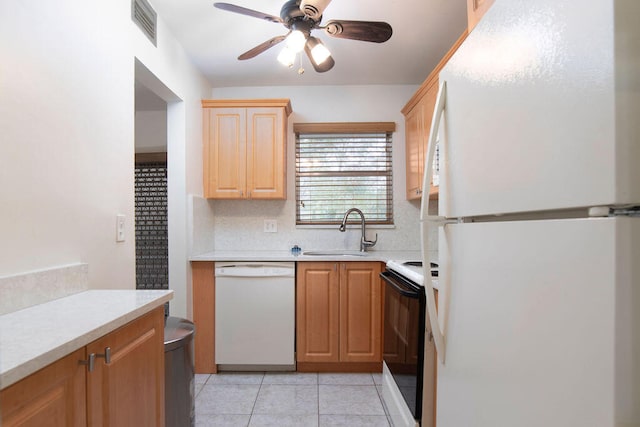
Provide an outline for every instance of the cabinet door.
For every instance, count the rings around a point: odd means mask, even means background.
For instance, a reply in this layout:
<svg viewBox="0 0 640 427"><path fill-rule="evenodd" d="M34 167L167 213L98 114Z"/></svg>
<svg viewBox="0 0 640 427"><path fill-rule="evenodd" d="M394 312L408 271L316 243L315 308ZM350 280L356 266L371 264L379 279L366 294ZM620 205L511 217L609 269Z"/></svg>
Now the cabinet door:
<svg viewBox="0 0 640 427"><path fill-rule="evenodd" d="M377 262L348 262L341 265L340 280L340 360L347 362L380 362L382 358L382 287L379 275L381 271L381 264Z"/></svg>
<svg viewBox="0 0 640 427"><path fill-rule="evenodd" d="M246 197L246 151L247 147L246 128L246 108L205 108L203 118L204 146L204 198L242 199Z"/></svg>
<svg viewBox="0 0 640 427"><path fill-rule="evenodd" d="M407 200L420 199L423 193L422 183L424 172L428 139L438 91L438 79L436 78L429 87L422 98L406 116L405 120L406 158L407 194ZM438 187L429 186L429 198L435 198L438 194Z"/></svg>
<svg viewBox="0 0 640 427"><path fill-rule="evenodd" d="M431 128L433 116L435 109L435 103L436 103L439 86L439 79L436 79L432 85L429 88L421 102L423 104L424 126L422 135L424 136L423 145L423 162L425 161L429 135ZM429 196L432 199L438 197L438 193L439 187L434 187L430 181ZM422 174L426 167L423 163Z"/></svg>
<svg viewBox="0 0 640 427"><path fill-rule="evenodd" d="M339 362L339 341L338 337L339 329L339 283L338 264L333 262L298 262L296 306L297 310L296 316L297 324L296 340L297 346L297 360L301 362Z"/></svg>
<svg viewBox="0 0 640 427"><path fill-rule="evenodd" d="M87 426L87 421L85 392L86 366L80 365L79 361L86 359L84 347L1 391L0 396L0 424L5 427L19 426L24 427L36 427L49 426L54 427Z"/></svg>
<svg viewBox="0 0 640 427"><path fill-rule="evenodd" d="M101 357L96 358L95 369L87 377L87 394L89 426L164 426L164 307L158 308L88 345L87 353L105 354L105 348L110 348L111 358L110 363L105 363L105 359Z"/></svg>
<svg viewBox="0 0 640 427"><path fill-rule="evenodd" d="M285 134L286 130L284 112L282 108L249 108L247 112L247 184L248 199L284 199L286 195L285 182L286 184L285 174L286 138Z"/></svg>
<svg viewBox="0 0 640 427"><path fill-rule="evenodd" d="M469 34L465 30L461 36L436 66L410 100L402 110L405 117L405 128L407 191L407 200L420 199L423 193L422 182L427 146L439 85L439 74L441 70ZM429 197L433 199L438 198L438 188L431 185L429 189ZM483 4L494 0L468 0Z"/></svg>
<svg viewBox="0 0 640 427"><path fill-rule="evenodd" d="M195 368L195 372L200 374L209 373L217 373L217 368L215 362L215 291L214 262L196 261L198 262L191 262L192 271L193 293L193 319L197 332L194 336Z"/></svg>
<svg viewBox="0 0 640 427"><path fill-rule="evenodd" d="M405 119L406 158L406 182L407 200L420 199L422 191L422 184L424 148L424 139L423 135L424 123L423 103L418 103L407 115Z"/></svg>

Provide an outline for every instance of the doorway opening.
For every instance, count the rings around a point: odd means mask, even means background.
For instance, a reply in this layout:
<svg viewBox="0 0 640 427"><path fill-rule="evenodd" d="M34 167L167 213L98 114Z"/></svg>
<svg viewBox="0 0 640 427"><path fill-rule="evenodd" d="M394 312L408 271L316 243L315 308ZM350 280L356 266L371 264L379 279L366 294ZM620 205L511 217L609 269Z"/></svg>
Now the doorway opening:
<svg viewBox="0 0 640 427"><path fill-rule="evenodd" d="M169 289L168 201L167 134L167 103L144 84L136 80L135 85L135 237L136 259L136 289Z"/></svg>
<svg viewBox="0 0 640 427"><path fill-rule="evenodd" d="M185 317L187 304L187 264L184 260L187 256L187 221L185 184L185 143L186 115L184 101L170 89L136 57L135 60L135 144L139 159L147 157L142 163L147 163L151 154L156 153L160 158L151 158L152 168L160 168L164 165L165 171L153 171L156 180L166 184L166 190L162 189L162 196L148 195L155 210L166 212L166 217L150 219L152 227L161 226L159 230L140 228L138 235L146 237L147 232L155 233L156 240L163 245L162 250L152 247L145 247L142 238L136 238L136 248L139 255L136 261L136 269L141 272L148 270L151 276L142 277L137 282L137 287L143 289L167 288L174 291L171 314ZM149 263L154 255L161 255L162 264ZM165 202L165 207L155 209ZM155 196L163 200L152 200ZM149 224L140 222L144 227ZM166 314L170 314L167 305Z"/></svg>

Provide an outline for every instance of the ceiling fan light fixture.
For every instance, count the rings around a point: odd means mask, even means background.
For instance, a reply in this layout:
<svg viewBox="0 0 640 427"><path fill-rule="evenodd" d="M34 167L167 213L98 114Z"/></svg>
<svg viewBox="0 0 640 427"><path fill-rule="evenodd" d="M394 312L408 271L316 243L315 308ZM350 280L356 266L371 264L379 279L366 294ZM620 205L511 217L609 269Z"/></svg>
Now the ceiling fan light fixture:
<svg viewBox="0 0 640 427"><path fill-rule="evenodd" d="M286 34L274 37L258 45L239 56L238 60L244 60L252 58L286 40L285 48L278 56L278 61L287 66L292 67L298 54L304 50L315 70L320 73L328 71L334 67L335 62L329 51L319 39L311 36L312 31L322 29L327 35L336 38L378 43L386 42L393 34L392 28L387 22L373 21L345 20L332 20L321 26L323 12L332 0L285 0L280 12L279 17L232 4L219 2L214 3L215 7L222 10L265 20L271 22L281 24L290 31ZM304 72L301 65L299 72Z"/></svg>
<svg viewBox="0 0 640 427"><path fill-rule="evenodd" d="M286 46L290 49L295 53L301 52L304 49L306 41L306 36L302 31L298 30L294 30L287 36L286 41Z"/></svg>
<svg viewBox="0 0 640 427"><path fill-rule="evenodd" d="M309 50L314 62L319 65L325 62L331 55L330 51L326 47L320 40L314 37L309 37L307 44Z"/></svg>
<svg viewBox="0 0 640 427"><path fill-rule="evenodd" d="M277 59L281 64L290 68L294 65L295 60L296 56L296 52L295 52L287 46L285 46L279 54L277 58Z"/></svg>
<svg viewBox="0 0 640 427"><path fill-rule="evenodd" d="M305 51L312 65L317 72L325 72L331 69L336 64L327 48L323 44L320 39L313 37L309 37L305 46Z"/></svg>

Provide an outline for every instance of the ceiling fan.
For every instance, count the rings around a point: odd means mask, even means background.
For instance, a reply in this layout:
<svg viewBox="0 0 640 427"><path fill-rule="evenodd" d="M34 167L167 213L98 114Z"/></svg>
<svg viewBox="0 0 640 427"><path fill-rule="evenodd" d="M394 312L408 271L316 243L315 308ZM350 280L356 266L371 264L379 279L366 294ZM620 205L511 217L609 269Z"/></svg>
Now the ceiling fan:
<svg viewBox="0 0 640 427"><path fill-rule="evenodd" d="M311 30L322 29L327 34L332 37L380 43L387 41L392 35L392 28L388 23L373 21L331 20L321 27L322 15L331 0L287 0L282 7L279 17L228 3L214 2L215 7L223 10L282 24L290 31L286 34L274 37L256 46L238 57L239 61L249 59L286 40L285 47L278 56L278 61L291 68L298 53L304 50L314 68L318 72L326 72L336 65L329 51L319 38L311 36Z"/></svg>

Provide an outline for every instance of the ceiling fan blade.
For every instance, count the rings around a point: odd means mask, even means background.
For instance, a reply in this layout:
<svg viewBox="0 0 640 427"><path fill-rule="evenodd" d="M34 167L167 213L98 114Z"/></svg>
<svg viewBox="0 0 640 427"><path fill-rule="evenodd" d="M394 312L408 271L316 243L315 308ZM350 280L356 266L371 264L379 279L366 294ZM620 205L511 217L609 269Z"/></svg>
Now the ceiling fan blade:
<svg viewBox="0 0 640 427"><path fill-rule="evenodd" d="M392 28L387 22L363 21L335 20L330 20L324 27L326 33L333 37L380 43L387 41L392 36Z"/></svg>
<svg viewBox="0 0 640 427"><path fill-rule="evenodd" d="M300 3L300 10L308 17L316 21L319 21L321 16L331 0L302 0Z"/></svg>
<svg viewBox="0 0 640 427"><path fill-rule="evenodd" d="M257 11L239 6L227 3L217 2L213 4L216 8L248 16L254 17L265 20L270 22L279 23L283 23L282 19L279 17L267 14Z"/></svg>
<svg viewBox="0 0 640 427"><path fill-rule="evenodd" d="M266 41L244 53L239 56L237 60L244 60L252 58L281 42L286 38L287 35L283 35L274 37Z"/></svg>

